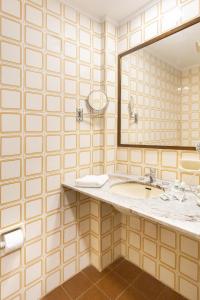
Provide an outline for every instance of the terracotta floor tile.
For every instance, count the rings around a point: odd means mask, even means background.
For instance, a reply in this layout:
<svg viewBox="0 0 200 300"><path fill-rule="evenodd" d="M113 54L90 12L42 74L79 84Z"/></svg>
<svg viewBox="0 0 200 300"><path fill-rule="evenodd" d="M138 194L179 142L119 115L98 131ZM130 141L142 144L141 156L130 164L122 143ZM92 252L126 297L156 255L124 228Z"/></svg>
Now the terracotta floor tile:
<svg viewBox="0 0 200 300"><path fill-rule="evenodd" d="M125 260L124 260L114 269L114 273L115 272L119 275L125 280L129 283L133 282L133 280L137 278L138 275L142 273L141 269L140 269L136 266L129 262Z"/></svg>
<svg viewBox="0 0 200 300"><path fill-rule="evenodd" d="M125 261L125 259L121 257L122 258L120 258L116 260L111 264L108 266L108 268L113 269L117 267L121 262Z"/></svg>
<svg viewBox="0 0 200 300"><path fill-rule="evenodd" d="M63 287L73 299L76 299L78 297L92 285L92 282L82 273L84 272L81 272L79 273L69 280L67 281L62 285Z"/></svg>
<svg viewBox="0 0 200 300"><path fill-rule="evenodd" d="M128 283L119 276L119 275L112 271L113 272L108 273L101 281L97 283L97 285L109 298L110 299L116 299L116 298L128 285Z"/></svg>
<svg viewBox="0 0 200 300"><path fill-rule="evenodd" d="M186 298L185 298L179 294L169 288L166 287L159 297L156 299L161 300L186 300Z"/></svg>
<svg viewBox="0 0 200 300"><path fill-rule="evenodd" d="M101 272L98 271L95 267L91 266L87 267L87 268L83 270L83 272L91 281L95 283L96 282L100 280L104 277L105 277L106 273L107 275L109 271L110 273L110 269L106 269Z"/></svg>
<svg viewBox="0 0 200 300"><path fill-rule="evenodd" d="M140 290L142 294L148 298L148 300L155 300L165 287L164 285L153 277L148 274L143 272L134 282L133 285L139 292Z"/></svg>
<svg viewBox="0 0 200 300"><path fill-rule="evenodd" d="M93 286L83 295L79 297L81 298L78 298L78 300L108 300L108 297L103 294L97 287Z"/></svg>
<svg viewBox="0 0 200 300"><path fill-rule="evenodd" d="M61 287L58 287L43 298L41 299L44 300L70 300L70 298L69 298Z"/></svg>
<svg viewBox="0 0 200 300"><path fill-rule="evenodd" d="M118 300L148 300L148 298L147 298L143 295L137 290L133 287L130 287L124 291L119 297L119 298L116 299Z"/></svg>

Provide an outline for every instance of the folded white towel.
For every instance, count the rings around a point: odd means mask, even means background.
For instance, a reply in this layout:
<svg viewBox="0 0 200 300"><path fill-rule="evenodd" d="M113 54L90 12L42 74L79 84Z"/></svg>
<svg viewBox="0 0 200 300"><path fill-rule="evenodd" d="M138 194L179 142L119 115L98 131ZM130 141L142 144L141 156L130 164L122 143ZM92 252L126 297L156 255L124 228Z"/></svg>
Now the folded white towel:
<svg viewBox="0 0 200 300"><path fill-rule="evenodd" d="M87 175L81 178L76 179L75 181L75 185L81 187L100 187L104 185L109 178L108 175L104 174L106 175Z"/></svg>

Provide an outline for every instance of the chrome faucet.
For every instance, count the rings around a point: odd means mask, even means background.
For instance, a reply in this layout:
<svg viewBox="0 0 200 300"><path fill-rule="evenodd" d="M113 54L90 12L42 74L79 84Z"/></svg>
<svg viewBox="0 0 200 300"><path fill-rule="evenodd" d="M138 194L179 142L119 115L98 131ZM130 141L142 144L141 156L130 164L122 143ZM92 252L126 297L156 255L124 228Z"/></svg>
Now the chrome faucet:
<svg viewBox="0 0 200 300"><path fill-rule="evenodd" d="M156 178L156 169L154 168L150 168L150 172L147 174L145 174L145 177L149 177L149 182L150 184L154 183L154 182Z"/></svg>

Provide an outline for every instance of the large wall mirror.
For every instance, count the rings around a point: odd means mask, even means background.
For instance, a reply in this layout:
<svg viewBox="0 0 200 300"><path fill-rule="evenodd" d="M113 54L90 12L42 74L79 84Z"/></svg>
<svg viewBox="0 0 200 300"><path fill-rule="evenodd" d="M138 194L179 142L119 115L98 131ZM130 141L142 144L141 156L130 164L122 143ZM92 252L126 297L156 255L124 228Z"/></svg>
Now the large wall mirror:
<svg viewBox="0 0 200 300"><path fill-rule="evenodd" d="M195 19L145 43L127 51L119 55L118 66L118 146L129 146L149 148L187 149L191 150L195 149L195 145L200 141L200 17Z"/></svg>

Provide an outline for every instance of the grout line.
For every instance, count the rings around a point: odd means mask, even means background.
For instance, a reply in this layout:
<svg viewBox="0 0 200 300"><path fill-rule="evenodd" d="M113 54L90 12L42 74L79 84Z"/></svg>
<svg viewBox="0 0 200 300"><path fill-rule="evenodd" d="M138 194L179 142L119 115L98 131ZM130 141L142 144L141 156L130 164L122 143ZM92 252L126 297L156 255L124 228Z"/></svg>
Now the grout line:
<svg viewBox="0 0 200 300"><path fill-rule="evenodd" d="M73 299L68 292L64 289L63 285L60 286L66 295L72 300L73 300Z"/></svg>
<svg viewBox="0 0 200 300"><path fill-rule="evenodd" d="M133 284L136 280L137 279L140 277L141 273L139 273L127 287L118 295L116 299L117 299L127 290L132 286L133 286ZM120 276L120 275L119 273L120 278L124 278Z"/></svg>

